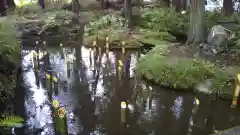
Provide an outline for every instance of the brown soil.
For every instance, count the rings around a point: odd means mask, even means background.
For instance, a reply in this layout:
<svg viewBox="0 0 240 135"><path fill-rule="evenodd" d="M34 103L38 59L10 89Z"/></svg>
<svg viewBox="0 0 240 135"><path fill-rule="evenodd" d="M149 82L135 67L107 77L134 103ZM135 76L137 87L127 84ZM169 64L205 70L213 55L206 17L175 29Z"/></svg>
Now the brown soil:
<svg viewBox="0 0 240 135"><path fill-rule="evenodd" d="M219 54L213 55L215 54L207 54L203 51L197 48L193 47L189 45L181 44L176 44L170 47L169 48L169 52L167 55L170 57L181 57L194 58L199 57L205 60L206 60L210 61L219 65L228 66L235 66L240 65L240 53L237 52L230 49L228 52L224 52Z"/></svg>

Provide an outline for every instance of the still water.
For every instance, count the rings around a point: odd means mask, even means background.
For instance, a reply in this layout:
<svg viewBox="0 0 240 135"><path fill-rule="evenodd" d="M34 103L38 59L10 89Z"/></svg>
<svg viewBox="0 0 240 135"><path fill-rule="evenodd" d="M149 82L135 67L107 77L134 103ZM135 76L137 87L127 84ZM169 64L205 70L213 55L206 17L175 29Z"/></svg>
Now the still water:
<svg viewBox="0 0 240 135"><path fill-rule="evenodd" d="M128 51L123 55L120 51L116 51L102 54L94 57L91 49L81 47L81 51L77 52L73 49L66 49L62 48L55 52L49 53L49 58L45 61L45 57L40 59L38 72L34 68L33 53L29 50L22 50L22 56L23 78L21 83L24 85L24 101L26 120L25 135L56 135L55 130L51 106L52 99L57 99L60 103L67 111L67 129L69 135L206 135L211 133L215 130L221 130L235 126L240 125L240 109L229 109L230 101L213 100L205 95L199 94L182 93L164 89L157 86L151 86L135 76L134 70L138 57L138 52ZM46 82L44 70L44 63L48 63L52 70L58 78L58 85L53 88ZM121 105L122 100L127 103L127 108L123 119ZM121 71L119 71L119 60L123 60L123 66ZM196 99L200 100L200 104L196 104ZM68 59L71 64L67 65Z"/></svg>

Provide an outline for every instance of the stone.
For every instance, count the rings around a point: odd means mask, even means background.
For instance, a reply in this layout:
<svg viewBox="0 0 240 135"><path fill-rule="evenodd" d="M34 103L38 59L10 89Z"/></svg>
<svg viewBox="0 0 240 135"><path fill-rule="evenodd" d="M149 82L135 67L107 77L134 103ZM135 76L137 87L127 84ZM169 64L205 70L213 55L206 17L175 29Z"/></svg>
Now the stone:
<svg viewBox="0 0 240 135"><path fill-rule="evenodd" d="M208 79L204 81L205 82L200 83L195 86L195 90L198 92L204 93L208 95L209 95L213 92L211 91L212 85L212 80Z"/></svg>
<svg viewBox="0 0 240 135"><path fill-rule="evenodd" d="M211 46L212 50L219 52L221 50L227 49L227 43L230 37L231 37L232 31L229 30L220 25L216 25L212 27L210 32L208 36L207 43Z"/></svg>

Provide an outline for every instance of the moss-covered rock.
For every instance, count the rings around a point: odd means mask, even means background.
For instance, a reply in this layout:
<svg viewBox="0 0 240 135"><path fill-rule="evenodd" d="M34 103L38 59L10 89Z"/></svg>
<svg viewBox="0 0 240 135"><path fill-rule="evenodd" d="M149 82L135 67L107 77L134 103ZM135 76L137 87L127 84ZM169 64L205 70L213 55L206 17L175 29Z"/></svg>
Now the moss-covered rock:
<svg viewBox="0 0 240 135"><path fill-rule="evenodd" d="M143 76L145 79L150 80L157 84L161 85L161 86L178 90L183 90L192 91L196 90L201 92L208 93L219 96L222 98L231 98L234 85L234 77L228 73L226 68L221 68L214 64L208 61L198 58L191 58L171 56L168 55L168 51L169 45L164 45L162 46L157 46L143 57L140 60L136 67L137 74ZM208 88L207 90L199 88L199 85L203 85L206 80L210 80L210 86L203 86Z"/></svg>

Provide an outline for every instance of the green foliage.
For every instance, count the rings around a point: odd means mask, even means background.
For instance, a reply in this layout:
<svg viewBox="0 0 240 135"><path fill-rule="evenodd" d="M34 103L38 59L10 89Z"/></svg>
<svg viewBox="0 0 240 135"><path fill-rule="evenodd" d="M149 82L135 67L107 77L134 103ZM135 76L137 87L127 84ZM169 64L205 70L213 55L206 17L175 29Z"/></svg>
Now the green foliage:
<svg viewBox="0 0 240 135"><path fill-rule="evenodd" d="M24 119L22 117L16 116L9 116L7 117L6 117L2 120L0 120L0 126L9 127L22 127L24 123Z"/></svg>
<svg viewBox="0 0 240 135"><path fill-rule="evenodd" d="M86 26L85 30L87 34L87 35L91 36L89 35L94 35L100 32L101 32L101 30L109 29L113 29L117 30L122 29L122 28L124 24L124 18L121 17L116 15L117 14L108 14L106 15L100 16L96 18L95 19L90 21Z"/></svg>
<svg viewBox="0 0 240 135"><path fill-rule="evenodd" d="M177 32L186 34L188 29L188 16L187 14L183 15L178 12L175 12L175 10L171 8L163 8L152 7L148 8L142 8L141 10L141 14L142 28L147 29L149 29L159 31L177 31Z"/></svg>
<svg viewBox="0 0 240 135"><path fill-rule="evenodd" d="M19 62L20 51L20 47L19 45L20 41L18 37L17 36L17 32L14 26L14 23L10 21L12 20L6 19L5 19L0 22L0 56L4 58L4 61L7 61L14 64L16 66L18 66Z"/></svg>
<svg viewBox="0 0 240 135"><path fill-rule="evenodd" d="M15 23L16 22L8 18L1 18L0 23L0 55L1 63L0 82L0 90L1 88L0 95L5 92L6 97L1 97L1 101L5 101L5 100L9 99L9 97L13 96L13 91L16 85L16 76L17 70L19 66L20 62L20 41L18 37L17 36L17 32L14 26Z"/></svg>
<svg viewBox="0 0 240 135"><path fill-rule="evenodd" d="M188 58L169 56L164 56L168 53L167 50L167 45L163 46L158 46L151 50L147 55L140 59L139 63L137 65L137 74L143 76L147 79L152 81L164 87L171 88L178 90L194 90L195 86L203 82L207 79L212 79L212 90L211 88L212 93L218 93L222 97L227 98L225 97L231 95L232 91L233 83L231 76L227 73L225 69L217 67L215 64L208 61L197 58Z"/></svg>

